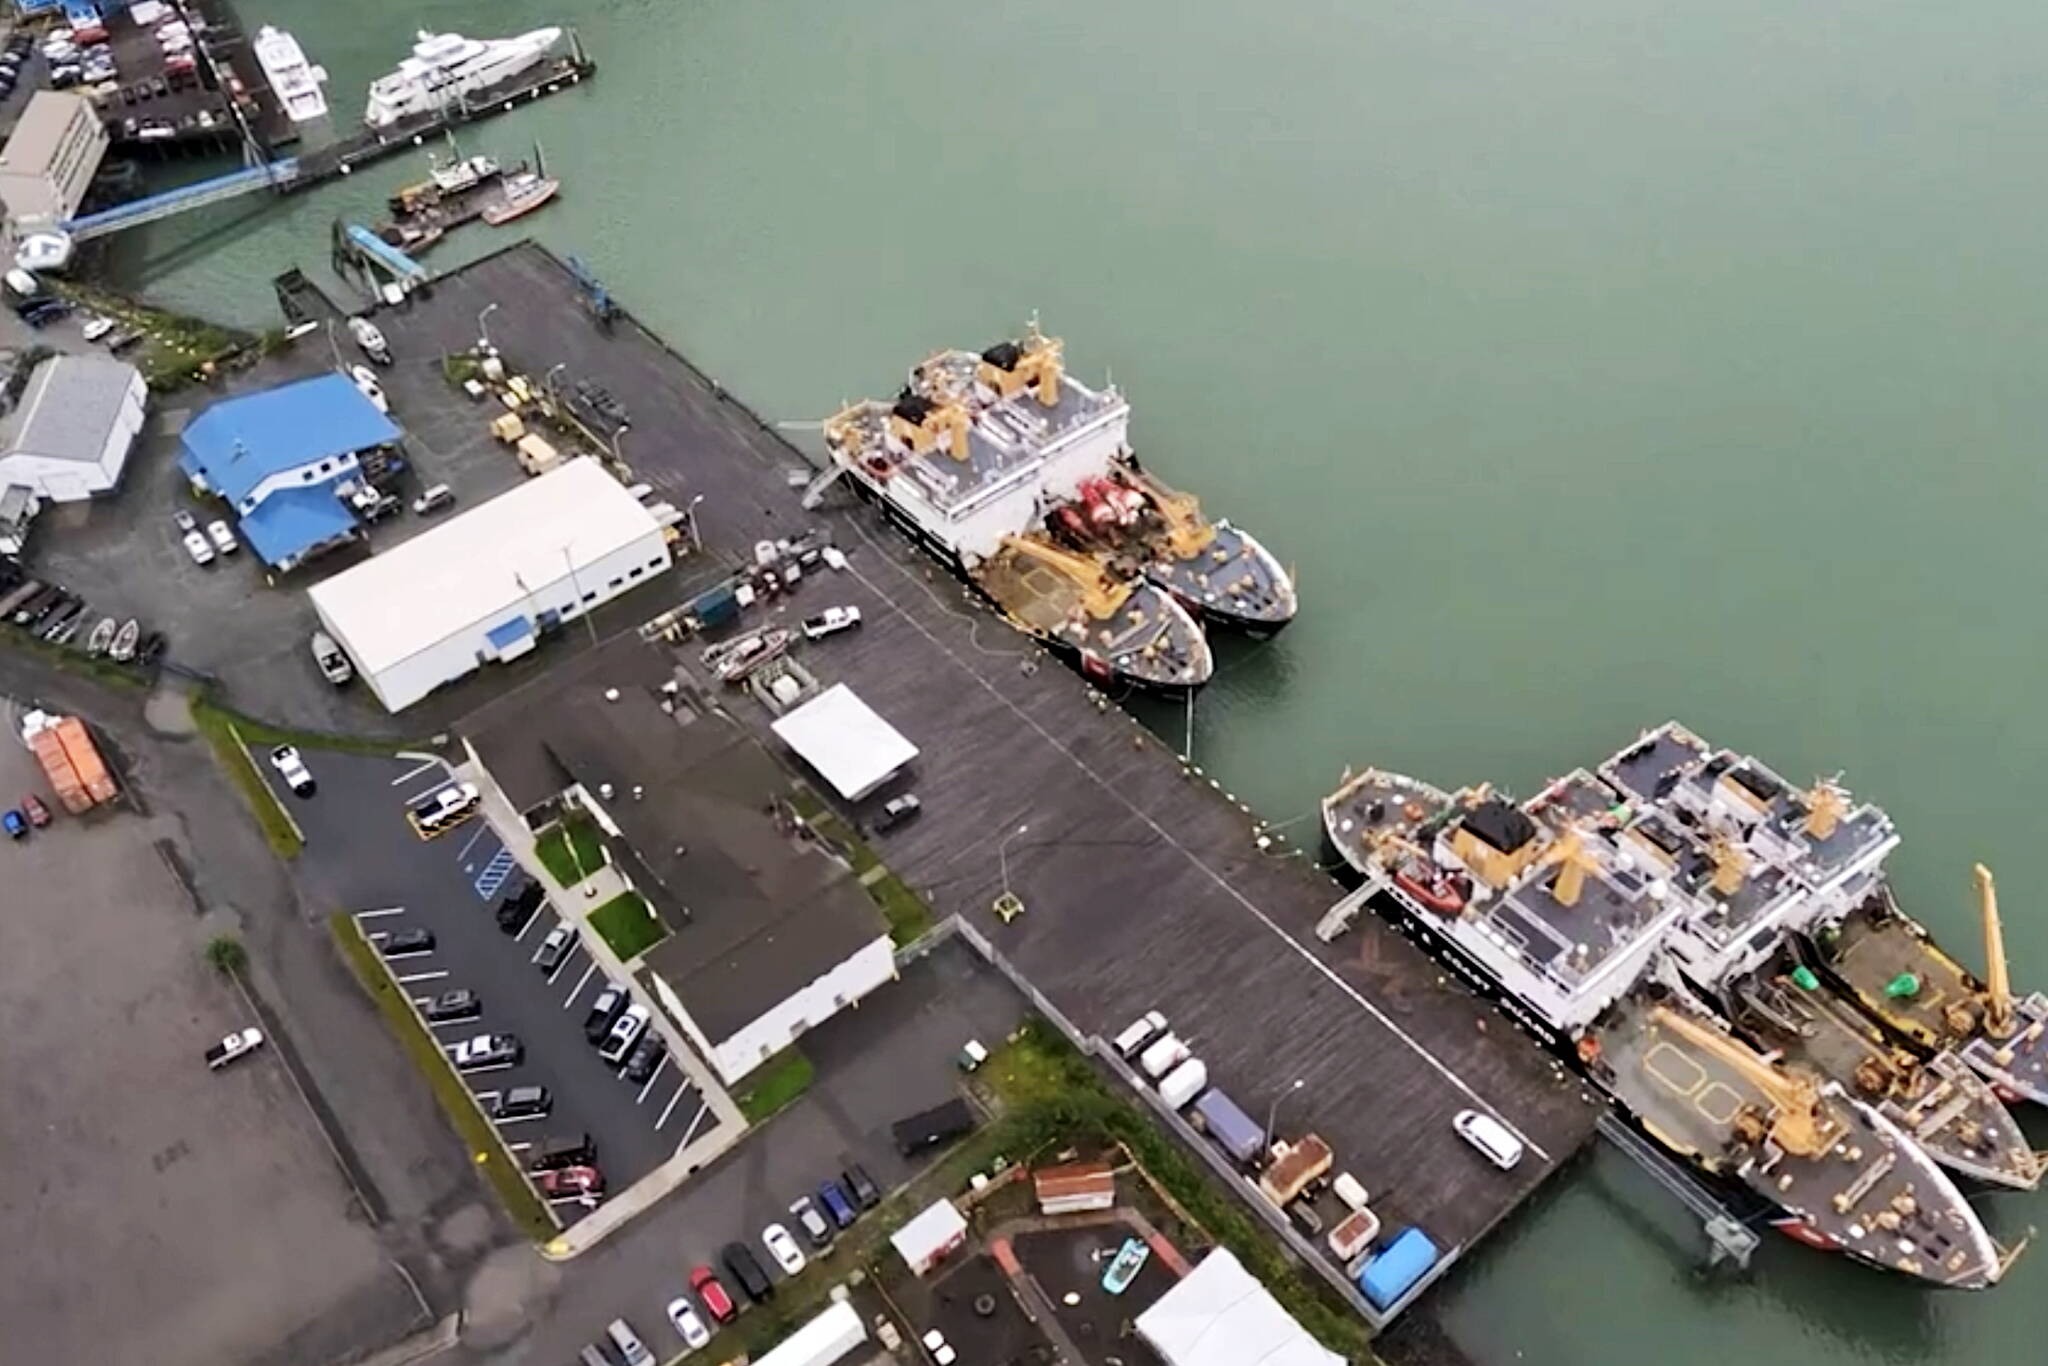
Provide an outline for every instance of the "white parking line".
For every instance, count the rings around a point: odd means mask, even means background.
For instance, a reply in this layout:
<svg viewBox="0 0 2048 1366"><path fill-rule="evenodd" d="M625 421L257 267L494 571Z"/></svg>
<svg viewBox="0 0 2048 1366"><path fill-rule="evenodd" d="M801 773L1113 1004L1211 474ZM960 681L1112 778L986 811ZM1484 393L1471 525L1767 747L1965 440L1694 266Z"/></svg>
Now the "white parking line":
<svg viewBox="0 0 2048 1366"><path fill-rule="evenodd" d="M439 759L429 759L391 781L390 785L394 788L404 786L423 773L439 768L443 765Z"/></svg>
<svg viewBox="0 0 2048 1366"><path fill-rule="evenodd" d="M529 1142L520 1142L507 1144L508 1150L517 1153L524 1152L532 1148L533 1144Z"/></svg>
<svg viewBox="0 0 2048 1366"><path fill-rule="evenodd" d="M366 936L369 941L373 943L379 943L389 937L389 931L374 931Z"/></svg>
<svg viewBox="0 0 2048 1366"><path fill-rule="evenodd" d="M427 1021L427 1028L436 1029L447 1027L473 1026L476 1020L472 1019L454 1019L438 1021ZM432 998L417 998L423 1002Z"/></svg>
<svg viewBox="0 0 2048 1366"><path fill-rule="evenodd" d="M689 1093L690 1087L686 1078L672 1096L656 1121L654 1128L658 1131L664 1126L684 1094Z"/></svg>
<svg viewBox="0 0 2048 1366"><path fill-rule="evenodd" d="M376 918L403 914L406 909L402 907L360 911L355 914L355 919L359 921Z"/></svg>
<svg viewBox="0 0 2048 1366"><path fill-rule="evenodd" d="M597 962L593 959L577 982L569 995L563 1003L562 1009L566 1011L572 1007L583 989L597 970Z"/></svg>
<svg viewBox="0 0 2048 1366"><path fill-rule="evenodd" d="M423 1007L431 1003L434 998L431 996L419 996L411 998L413 1004Z"/></svg>
<svg viewBox="0 0 2048 1366"><path fill-rule="evenodd" d="M481 1103L495 1102L500 1096L501 1092L496 1090L475 1091L475 1098Z"/></svg>
<svg viewBox="0 0 2048 1366"><path fill-rule="evenodd" d="M670 1057L665 1051L647 1081L642 1087L636 1098L636 1105L643 1102L666 1067Z"/></svg>
<svg viewBox="0 0 2048 1366"><path fill-rule="evenodd" d="M462 846L457 855L458 862L467 858L470 850L480 838L491 832L491 827L486 823L479 822L469 839Z"/></svg>
<svg viewBox="0 0 2048 1366"><path fill-rule="evenodd" d="M539 1121L549 1117L545 1115L526 1115L495 1119L494 1123L500 1127L515 1123Z"/></svg>
<svg viewBox="0 0 2048 1366"><path fill-rule="evenodd" d="M515 943L523 941L527 934L543 917L541 910L537 907L515 937Z"/></svg>
<svg viewBox="0 0 2048 1366"><path fill-rule="evenodd" d="M705 1115L711 1111L708 1101L703 1101L678 1145L679 1148L686 1147L694 1136Z"/></svg>
<svg viewBox="0 0 2048 1366"><path fill-rule="evenodd" d="M458 1071L466 1076L482 1075L501 1070L509 1070L518 1064L507 1062L478 1067L458 1067Z"/></svg>
<svg viewBox="0 0 2048 1366"><path fill-rule="evenodd" d="M401 976L396 979L400 984L407 985L419 982L443 979L450 975L449 971L441 970Z"/></svg>

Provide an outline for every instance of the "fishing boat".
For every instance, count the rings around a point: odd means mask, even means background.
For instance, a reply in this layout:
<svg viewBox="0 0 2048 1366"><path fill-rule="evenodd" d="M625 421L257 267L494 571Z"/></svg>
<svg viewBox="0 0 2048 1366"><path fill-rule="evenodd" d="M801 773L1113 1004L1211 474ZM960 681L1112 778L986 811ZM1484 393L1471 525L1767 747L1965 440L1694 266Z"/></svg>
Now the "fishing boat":
<svg viewBox="0 0 2048 1366"><path fill-rule="evenodd" d="M85 650L90 656L97 657L105 655L113 642L120 624L116 619L109 616L101 619L93 629L87 639Z"/></svg>
<svg viewBox="0 0 2048 1366"><path fill-rule="evenodd" d="M132 618L123 624L115 635L109 648L109 657L118 662L129 662L134 656L140 635L139 621Z"/></svg>
<svg viewBox="0 0 2048 1366"><path fill-rule="evenodd" d="M504 178L501 197L485 205L480 213L485 222L493 226L505 225L545 205L556 195L560 187L560 181L533 171L526 171Z"/></svg>

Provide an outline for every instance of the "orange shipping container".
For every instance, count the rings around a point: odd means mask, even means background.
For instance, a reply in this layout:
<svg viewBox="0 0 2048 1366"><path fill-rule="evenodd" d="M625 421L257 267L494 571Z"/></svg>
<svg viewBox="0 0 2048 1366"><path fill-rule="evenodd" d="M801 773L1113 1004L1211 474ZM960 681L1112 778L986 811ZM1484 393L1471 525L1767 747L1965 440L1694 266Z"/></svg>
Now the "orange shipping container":
<svg viewBox="0 0 2048 1366"><path fill-rule="evenodd" d="M91 808L93 801L67 758L61 741L53 729L43 729L30 737L29 743L50 782L61 805L70 813L79 814Z"/></svg>
<svg viewBox="0 0 2048 1366"><path fill-rule="evenodd" d="M82 721L75 717L67 717L59 721L55 729L66 755L93 801L101 803L112 801L119 795L119 791Z"/></svg>

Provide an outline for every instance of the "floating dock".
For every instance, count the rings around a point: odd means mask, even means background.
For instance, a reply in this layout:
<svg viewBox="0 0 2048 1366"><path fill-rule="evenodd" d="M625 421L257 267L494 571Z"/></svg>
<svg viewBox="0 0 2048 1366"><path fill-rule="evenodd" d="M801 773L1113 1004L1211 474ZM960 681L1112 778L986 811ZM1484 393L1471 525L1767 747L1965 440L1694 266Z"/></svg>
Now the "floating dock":
<svg viewBox="0 0 2048 1366"><path fill-rule="evenodd" d="M703 494L695 519L710 554L738 563L756 542L822 526L851 560L848 571L810 574L786 605L789 619L844 603L861 607L864 629L806 647L803 663L826 684L843 681L922 749L911 771L923 816L875 840L876 851L944 917L955 915L1046 1012L1084 1038L1106 1039L1155 1008L1207 1063L1211 1080L1282 1137L1317 1133L1366 1190L1389 1235L1417 1225L1445 1252L1438 1274L1529 1196L1592 1136L1599 1109L1554 1061L1377 918L1366 914L1339 944L1322 944L1313 931L1342 891L1304 855L1257 843L1258 819L1149 731L989 614L957 583L845 494L808 514L797 505L807 461L769 426L629 317L600 328L569 265L525 242L439 277L432 291L377 317L401 354L423 357L467 349L488 306L492 341L517 371L602 383L634 420L623 453L635 476L678 507ZM1526 1155L1511 1172L1495 1169L1454 1135L1452 1117L1466 1108L1491 1109L1525 1137ZM779 754L768 711L731 695L727 705ZM489 724L495 707L517 707L517 694L479 708L460 729ZM843 813L865 828L880 795ZM876 383L887 382L894 360L878 353L871 362ZM1011 919L994 910L1006 891L1024 908ZM1318 1271L1344 1285L1343 1271L1318 1255ZM647 616L676 605L647 594ZM748 625L780 622L757 607Z"/></svg>

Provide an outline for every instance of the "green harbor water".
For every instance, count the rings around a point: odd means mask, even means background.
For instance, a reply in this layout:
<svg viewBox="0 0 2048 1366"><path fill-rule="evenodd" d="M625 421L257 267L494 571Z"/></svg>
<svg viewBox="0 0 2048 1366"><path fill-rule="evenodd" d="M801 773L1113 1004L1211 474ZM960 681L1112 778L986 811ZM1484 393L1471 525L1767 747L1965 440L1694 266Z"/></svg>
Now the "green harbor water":
<svg viewBox="0 0 2048 1366"><path fill-rule="evenodd" d="M770 419L819 418L847 397L887 391L925 351L1008 336L1036 309L1085 377L1110 373L1132 399L1140 453L1299 566L1304 618L1271 647L1232 649L1193 717L1198 757L1238 795L1312 839L1312 805L1350 763L1390 765L1449 785L1489 778L1522 792L1672 716L1801 780L1832 772L1889 809L1907 838L1892 864L1901 898L1973 965L1981 960L1967 868L1981 858L1999 872L2015 981L2048 988L2043 811L2043 397L2048 9L2001 0L1630 5L1619 0L1299 0L962 5L952 0L242 0L247 21L284 23L328 70L342 120L424 24L486 37L572 21L603 68L594 85L477 129L465 147L516 158L539 139L566 189L530 228L590 262L634 310ZM2048 1335L2048 1253L2035 1252L1993 1293L1945 1296L1773 1242L1748 1281L1705 1279L1675 1205L1603 1154L1520 1214L1435 1299L1449 1328L1483 1362L1578 1366L2040 1362ZM263 326L277 321L267 279L290 263L320 264L331 219L369 216L424 164L413 156L278 207L227 206L137 233L116 260L162 299ZM2048 1194L1979 1201L2005 1239L2048 1219ZM432 258L443 266L494 241L477 226Z"/></svg>

